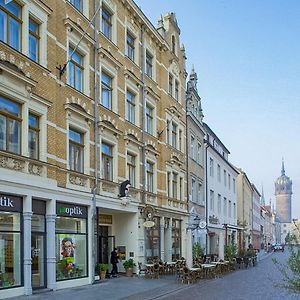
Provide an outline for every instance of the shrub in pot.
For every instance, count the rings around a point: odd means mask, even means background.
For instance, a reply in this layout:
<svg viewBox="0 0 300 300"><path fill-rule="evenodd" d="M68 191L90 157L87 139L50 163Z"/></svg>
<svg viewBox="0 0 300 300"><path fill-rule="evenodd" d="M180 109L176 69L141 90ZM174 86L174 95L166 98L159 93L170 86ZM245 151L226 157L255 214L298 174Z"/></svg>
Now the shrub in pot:
<svg viewBox="0 0 300 300"><path fill-rule="evenodd" d="M133 267L136 266L136 265L133 260L132 258L129 259L123 262L123 265L126 271L126 274L128 277L132 277L133 275Z"/></svg>
<svg viewBox="0 0 300 300"><path fill-rule="evenodd" d="M97 265L97 268L99 276L101 280L104 280L106 276L106 272L109 270L109 266L110 265L101 263Z"/></svg>

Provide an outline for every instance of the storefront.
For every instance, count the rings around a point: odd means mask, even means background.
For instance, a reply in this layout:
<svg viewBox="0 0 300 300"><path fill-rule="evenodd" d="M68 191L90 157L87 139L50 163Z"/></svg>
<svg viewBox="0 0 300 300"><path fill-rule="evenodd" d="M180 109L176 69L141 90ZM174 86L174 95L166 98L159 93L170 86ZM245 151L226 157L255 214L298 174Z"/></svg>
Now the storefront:
<svg viewBox="0 0 300 300"><path fill-rule="evenodd" d="M55 235L56 255L56 280L60 281L72 279L83 278L88 276L88 238L87 220L88 212L86 206L72 205L66 203L56 202L56 212L57 214Z"/></svg>
<svg viewBox="0 0 300 300"><path fill-rule="evenodd" d="M16 287L23 285L23 268L21 264L23 252L22 247L22 198L13 196L0 194L0 268L0 289L4 289Z"/></svg>

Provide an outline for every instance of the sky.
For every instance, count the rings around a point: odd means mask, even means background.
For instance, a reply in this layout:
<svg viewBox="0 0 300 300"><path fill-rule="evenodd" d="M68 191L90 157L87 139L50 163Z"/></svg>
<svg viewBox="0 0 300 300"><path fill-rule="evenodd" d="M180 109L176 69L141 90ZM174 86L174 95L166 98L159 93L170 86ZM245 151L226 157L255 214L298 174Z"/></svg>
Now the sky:
<svg viewBox="0 0 300 300"><path fill-rule="evenodd" d="M231 153L229 157L230 162L244 170L252 183L261 191L263 186L265 199L268 204L271 198L275 205L274 182L281 173L281 162L284 157L286 175L293 181L292 218L300 218L300 168L299 164L300 144L300 1L296 0L187 0L183 1L169 0L135 0L138 5L155 26L159 15L164 15L169 12L175 12L181 32L180 40L185 46L187 58L187 70L189 74L193 64L198 76L198 92L202 100L202 107L205 121L218 136Z"/></svg>

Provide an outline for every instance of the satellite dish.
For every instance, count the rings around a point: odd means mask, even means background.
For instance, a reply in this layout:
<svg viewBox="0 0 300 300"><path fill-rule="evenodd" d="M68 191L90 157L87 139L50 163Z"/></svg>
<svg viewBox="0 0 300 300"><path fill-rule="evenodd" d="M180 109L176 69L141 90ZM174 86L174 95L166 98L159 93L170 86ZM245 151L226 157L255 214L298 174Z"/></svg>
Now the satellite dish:
<svg viewBox="0 0 300 300"><path fill-rule="evenodd" d="M144 222L143 225L144 227L149 228L153 227L155 224L155 222L153 221L148 220Z"/></svg>
<svg viewBox="0 0 300 300"><path fill-rule="evenodd" d="M200 229L204 229L206 226L206 222L203 220L199 222L199 227Z"/></svg>

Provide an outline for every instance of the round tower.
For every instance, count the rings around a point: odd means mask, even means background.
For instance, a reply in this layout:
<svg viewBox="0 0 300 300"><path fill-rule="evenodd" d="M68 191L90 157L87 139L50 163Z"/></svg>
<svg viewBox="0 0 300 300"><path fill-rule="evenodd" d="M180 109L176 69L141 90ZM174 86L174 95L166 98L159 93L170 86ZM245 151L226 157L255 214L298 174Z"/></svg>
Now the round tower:
<svg viewBox="0 0 300 300"><path fill-rule="evenodd" d="M277 218L278 217L281 223L290 223L292 222L291 211L291 204L292 186L292 182L289 177L285 175L284 161L282 159L282 165L281 176L276 179L275 184L276 207Z"/></svg>

